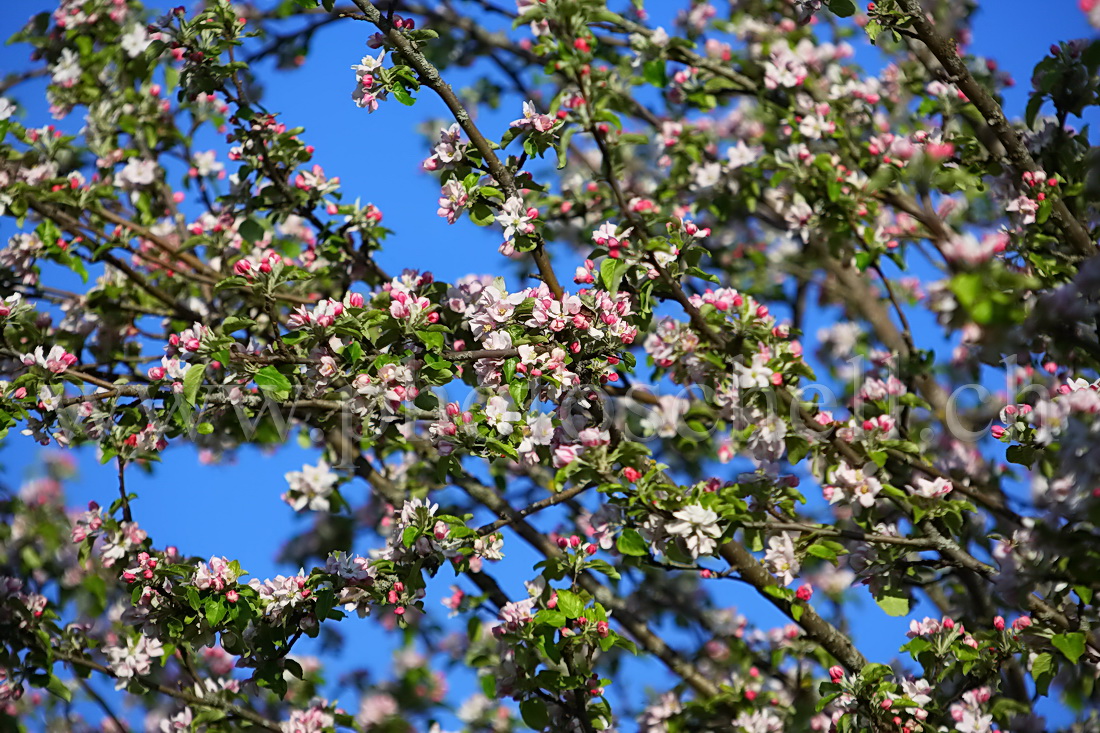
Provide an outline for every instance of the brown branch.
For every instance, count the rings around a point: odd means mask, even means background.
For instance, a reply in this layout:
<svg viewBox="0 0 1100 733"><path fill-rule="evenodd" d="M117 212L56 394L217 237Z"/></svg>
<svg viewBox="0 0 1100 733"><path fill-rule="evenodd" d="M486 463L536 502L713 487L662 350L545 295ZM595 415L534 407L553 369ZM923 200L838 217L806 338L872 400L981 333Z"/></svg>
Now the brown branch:
<svg viewBox="0 0 1100 733"><path fill-rule="evenodd" d="M820 616L810 604L798 604L802 611L796 622L809 636L851 672L858 672L867 664L867 660L846 635ZM762 596L790 618L795 619L793 608L797 604L766 592L770 589L780 587L776 579L741 543L734 541L721 546L720 555L740 573L741 578L756 588Z"/></svg>
<svg viewBox="0 0 1100 733"><path fill-rule="evenodd" d="M910 547L916 550L936 550L936 544L926 539L877 534L864 532L860 530L842 529L827 525L778 521L750 521L738 523L738 526L750 529L786 531L792 531L826 537L833 537L856 540L873 544L883 544Z"/></svg>
<svg viewBox="0 0 1100 733"><path fill-rule="evenodd" d="M503 518L481 527L477 531L478 535L483 536L490 534L506 526L510 525L542 510L570 500L590 488L590 484L578 484L533 503L519 510L514 510L509 518Z"/></svg>
<svg viewBox="0 0 1100 733"><path fill-rule="evenodd" d="M132 522L133 520L125 483L125 461L121 456L116 459L118 467L118 486L122 504L123 518L125 522Z"/></svg>
<svg viewBox="0 0 1100 733"><path fill-rule="evenodd" d="M982 115L1004 146L1007 157L1019 173L1036 171L1040 168L1030 154L1017 131L1010 125L1001 107L985 87L977 81L959 55L953 40L940 34L929 19L918 0L898 0L900 6L909 16L917 36L950 75L952 80ZM1097 248L1089 233L1069 210L1063 200L1053 194L1048 194L1052 203L1052 215L1058 221L1074 249L1082 256L1092 256Z"/></svg>
<svg viewBox="0 0 1100 733"><path fill-rule="evenodd" d="M157 692L179 700L191 705L220 710L248 721L261 728L277 733L281 733L282 729L278 723L262 716L252 710L229 702L208 698L135 676L134 681L151 692ZM83 657L73 655L55 648L51 651L54 657L70 664L98 672L113 678L119 679L110 668Z"/></svg>

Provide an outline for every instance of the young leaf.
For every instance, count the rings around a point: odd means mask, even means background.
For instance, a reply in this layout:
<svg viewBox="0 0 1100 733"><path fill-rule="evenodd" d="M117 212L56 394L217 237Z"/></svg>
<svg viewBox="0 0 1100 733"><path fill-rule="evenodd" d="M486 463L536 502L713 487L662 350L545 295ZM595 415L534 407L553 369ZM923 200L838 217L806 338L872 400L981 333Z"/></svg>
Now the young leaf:
<svg viewBox="0 0 1100 733"><path fill-rule="evenodd" d="M202 383L205 371L205 366L201 364L191 364L184 375L183 384L184 388L183 395L186 401L193 406L196 404L196 399L198 391Z"/></svg>
<svg viewBox="0 0 1100 733"><path fill-rule="evenodd" d="M641 557L648 556L649 552L646 542L636 530L632 528L625 528L615 543L619 552L624 555Z"/></svg>
<svg viewBox="0 0 1100 733"><path fill-rule="evenodd" d="M290 381L272 365L264 366L253 378L257 386L266 393L269 393L278 400L284 400L288 398L290 393L291 385Z"/></svg>
<svg viewBox="0 0 1100 733"><path fill-rule="evenodd" d="M1085 650L1085 635L1080 632L1074 632L1072 633L1065 633L1056 635L1051 639L1051 643L1068 658L1070 662L1076 664L1078 660L1083 654Z"/></svg>

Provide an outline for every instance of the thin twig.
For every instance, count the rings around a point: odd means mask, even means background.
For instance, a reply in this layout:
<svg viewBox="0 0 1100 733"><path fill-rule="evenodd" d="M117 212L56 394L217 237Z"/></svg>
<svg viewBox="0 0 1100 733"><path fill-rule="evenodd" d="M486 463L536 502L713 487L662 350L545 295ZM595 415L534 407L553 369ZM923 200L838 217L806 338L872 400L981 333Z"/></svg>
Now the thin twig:
<svg viewBox="0 0 1100 733"><path fill-rule="evenodd" d="M130 504L129 504L125 482L125 461L121 456L117 458L118 472L118 485L122 504L123 518L125 522L133 522Z"/></svg>

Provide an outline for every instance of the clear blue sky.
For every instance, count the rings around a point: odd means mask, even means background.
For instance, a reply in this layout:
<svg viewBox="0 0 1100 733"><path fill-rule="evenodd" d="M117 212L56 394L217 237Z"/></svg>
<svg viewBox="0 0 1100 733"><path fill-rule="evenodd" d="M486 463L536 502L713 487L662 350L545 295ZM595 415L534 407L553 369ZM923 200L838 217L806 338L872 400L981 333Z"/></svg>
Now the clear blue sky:
<svg viewBox="0 0 1100 733"><path fill-rule="evenodd" d="M302 70L264 74L265 105L289 124L306 127L305 139L317 147L316 158L330 175L340 175L345 196L375 203L385 214L385 224L397 232L378 259L390 273L409 267L432 270L440 278L450 280L472 272L501 271L496 238L464 222L452 227L434 215L438 187L434 179L418 171L427 150L415 129L426 117L444 118L445 108L426 90L412 109L390 101L372 116L356 108L349 99L354 82L349 66L364 54L367 25L349 21L325 28ZM266 457L246 448L234 463L201 467L192 448L174 445L163 455L164 463L149 477L132 471L127 483L140 497L133 514L159 546L176 545L186 554L236 557L257 578L295 570L274 563L281 539L305 525L278 497L285 488L283 474L317 458L316 453L290 445ZM993 57L1018 80L1007 94L1009 116L1022 115L1032 68L1053 42L1092 34L1074 0L989 0L974 25L973 51ZM902 639L907 620L887 618L867 596L864 615L854 632L859 643L875 661L890 661ZM69 504L109 503L116 493L115 468L99 465L90 451L79 454L80 477L69 485ZM363 650L369 649L379 675L385 679L388 665L378 651L395 643L368 621L341 624L351 643L347 664L362 664ZM36 466L37 446L23 436L10 435L0 450L5 482L16 483ZM7 0L0 15L0 35L7 39L32 13L56 7L47 0ZM727 601L765 627L781 621L770 606L730 583ZM41 100L41 85L27 84L12 95L29 111L28 124L40 125L52 122ZM28 59L26 46L4 46L0 48L0 73L24 69ZM519 115L520 100L512 99L504 112L487 117L490 137L502 131L507 121ZM500 576L507 593L522 597L523 561L507 564L518 570ZM438 600L449 584L444 572L436 579L426 607L443 615ZM506 547L512 561L531 557L520 540L510 537ZM367 487L355 481L345 490L354 505L362 501ZM655 15L673 5L663 1L647 3ZM358 702L344 694L340 701L354 713ZM11 222L2 220L0 234L6 238L13 231ZM806 328L810 335L826 322L820 316ZM454 681L452 688L465 694L471 687ZM76 114L64 126L79 127ZM471 78L459 73L456 86Z"/></svg>

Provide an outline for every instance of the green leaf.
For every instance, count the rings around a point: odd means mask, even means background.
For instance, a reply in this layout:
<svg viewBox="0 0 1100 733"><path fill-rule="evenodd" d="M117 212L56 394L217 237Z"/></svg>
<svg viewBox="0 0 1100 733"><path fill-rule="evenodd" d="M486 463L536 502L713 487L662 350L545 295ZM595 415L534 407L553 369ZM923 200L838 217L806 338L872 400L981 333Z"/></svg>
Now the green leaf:
<svg viewBox="0 0 1100 733"><path fill-rule="evenodd" d="M1032 662L1031 669L1031 674L1035 682L1037 693L1044 696L1054 675L1054 666L1053 657L1050 653L1044 652L1036 656Z"/></svg>
<svg viewBox="0 0 1100 733"><path fill-rule="evenodd" d="M543 609L538 612L534 618L535 622L549 625L558 628L566 626L566 617L564 613L555 610Z"/></svg>
<svg viewBox="0 0 1100 733"><path fill-rule="evenodd" d="M238 228L238 232L242 238L251 243L261 240L264 236L266 231L264 227L253 218L250 217L241 223Z"/></svg>
<svg viewBox="0 0 1100 733"><path fill-rule="evenodd" d="M545 729L549 725L550 719L545 703L541 700L536 698L530 698L523 701L519 704L522 719L525 724L532 729L540 731Z"/></svg>
<svg viewBox="0 0 1100 733"><path fill-rule="evenodd" d="M584 603L580 597L571 591L562 589L557 591L557 608L569 618L577 618L582 614L584 607Z"/></svg>
<svg viewBox="0 0 1100 733"><path fill-rule="evenodd" d="M395 86L392 90L392 93L395 99L402 104L408 106L413 106L415 103L415 99L403 88L399 86Z"/></svg>
<svg viewBox="0 0 1100 733"><path fill-rule="evenodd" d="M514 401L518 408L522 408L525 406L527 397L529 393L529 386L528 382L521 380L515 380L510 383L508 389L510 395Z"/></svg>
<svg viewBox="0 0 1100 733"><path fill-rule="evenodd" d="M624 261L609 257L600 264L600 277L605 289L610 293L616 293L623 276L628 266Z"/></svg>
<svg viewBox="0 0 1100 733"><path fill-rule="evenodd" d="M1042 106L1045 99L1044 95L1035 93L1030 98L1026 107L1025 116L1026 125L1030 129L1034 129L1035 120Z"/></svg>
<svg viewBox="0 0 1100 733"><path fill-rule="evenodd" d="M981 275L977 273L962 273L951 280L950 287L963 306L970 309L983 298L986 288Z"/></svg>
<svg viewBox="0 0 1100 733"><path fill-rule="evenodd" d="M49 692L60 698L66 702L71 702L72 698L72 692L58 676L51 675L46 688Z"/></svg>
<svg viewBox="0 0 1100 733"><path fill-rule="evenodd" d="M895 617L905 616L909 613L910 601L903 591L897 589L887 588L882 596L875 599L877 604L889 615Z"/></svg>
<svg viewBox="0 0 1100 733"><path fill-rule="evenodd" d="M564 169L568 162L568 151L570 141L577 129L575 126L568 126L565 130L559 137L554 147L557 158L557 170Z"/></svg>
<svg viewBox="0 0 1100 733"><path fill-rule="evenodd" d="M1081 632L1074 632L1055 635L1051 640L1052 644L1066 656L1072 664L1076 664L1079 658L1083 655L1085 648L1085 635Z"/></svg>
<svg viewBox="0 0 1100 733"><path fill-rule="evenodd" d="M363 350L360 344L356 341L353 341L345 347L342 354L345 360L353 364L357 362L362 358Z"/></svg>
<svg viewBox="0 0 1100 733"><path fill-rule="evenodd" d="M667 86L666 63L664 59L653 59L643 64L643 77L649 84L662 89Z"/></svg>
<svg viewBox="0 0 1100 733"><path fill-rule="evenodd" d="M486 438L486 446L499 454L508 456L514 460L518 460L518 453L515 447L510 444L501 441L494 438Z"/></svg>
<svg viewBox="0 0 1100 733"><path fill-rule="evenodd" d="M421 530L413 525L409 527L406 527L402 534L402 544L407 548L412 546L413 544L421 534Z"/></svg>
<svg viewBox="0 0 1100 733"><path fill-rule="evenodd" d="M442 350L444 343L444 333L437 331L420 330L415 333L429 349L437 350Z"/></svg>
<svg viewBox="0 0 1100 733"><path fill-rule="evenodd" d="M214 627L225 617L226 609L222 603L215 599L209 599L206 604L205 611L206 621L212 627Z"/></svg>
<svg viewBox="0 0 1100 733"><path fill-rule="evenodd" d="M469 215L472 222L479 226L484 226L492 223L495 219L495 215L492 209L484 203L476 203L469 211Z"/></svg>
<svg viewBox="0 0 1100 733"><path fill-rule="evenodd" d="M254 376L254 380L257 386L265 392L271 393L277 400L285 400L290 394L291 384L288 378L277 370L274 366L270 365L264 367Z"/></svg>
<svg viewBox="0 0 1100 733"><path fill-rule="evenodd" d="M184 375L183 382L184 387L183 396L190 405L194 406L196 403L196 397L199 389L202 383L205 372L205 365L199 364L192 364Z"/></svg>
<svg viewBox="0 0 1100 733"><path fill-rule="evenodd" d="M234 276L225 279L216 284L214 289L215 293L219 293L224 289L235 288L245 286L248 284L244 277Z"/></svg>
<svg viewBox="0 0 1100 733"><path fill-rule="evenodd" d="M883 30L883 26L878 21L870 20L864 29L867 34L869 39L872 44L876 43L877 38Z"/></svg>
<svg viewBox="0 0 1100 733"><path fill-rule="evenodd" d="M1036 460L1038 451L1033 447L1021 445L1012 445L1006 451L1006 459L1012 463L1030 468Z"/></svg>
<svg viewBox="0 0 1100 733"><path fill-rule="evenodd" d="M849 17L856 13L857 8L854 0L828 0L827 4L830 10L835 14L841 17Z"/></svg>
<svg viewBox="0 0 1100 733"><path fill-rule="evenodd" d="M596 559L598 560L591 560L587 563L587 567L592 570L602 573L606 575L613 580L617 580L621 577L619 573L614 567L604 560Z"/></svg>
<svg viewBox="0 0 1100 733"><path fill-rule="evenodd" d="M836 550L824 544L819 544L815 543L807 548L807 554L832 562L836 560L837 555Z"/></svg>
<svg viewBox="0 0 1100 733"><path fill-rule="evenodd" d="M626 528L618 538L616 542L616 547L621 554L628 556L644 557L649 555L649 551L646 543L638 531L632 528Z"/></svg>
<svg viewBox="0 0 1100 733"><path fill-rule="evenodd" d="M256 322L252 319L238 316L229 316L222 320L222 333L227 335L232 333L237 330L254 326Z"/></svg>

